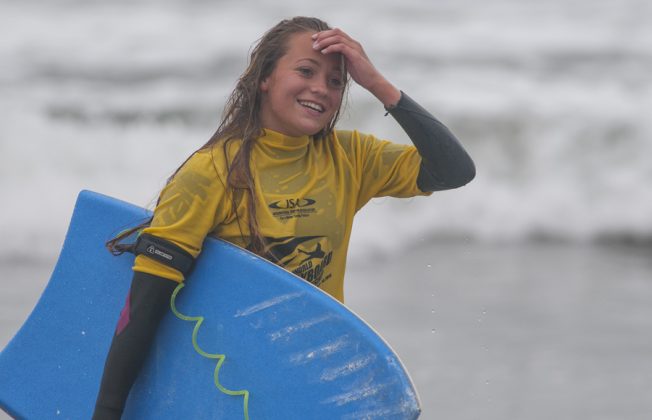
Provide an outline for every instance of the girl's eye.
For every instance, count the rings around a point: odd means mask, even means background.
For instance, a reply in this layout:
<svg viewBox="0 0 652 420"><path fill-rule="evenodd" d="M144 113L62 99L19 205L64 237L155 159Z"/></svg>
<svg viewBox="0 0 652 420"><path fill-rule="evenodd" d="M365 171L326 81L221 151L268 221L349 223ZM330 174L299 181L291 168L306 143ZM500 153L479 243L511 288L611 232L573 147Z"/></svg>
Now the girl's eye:
<svg viewBox="0 0 652 420"><path fill-rule="evenodd" d="M302 68L298 68L298 72L303 76L309 76L313 75L313 72L311 68L305 67L300 67Z"/></svg>
<svg viewBox="0 0 652 420"><path fill-rule="evenodd" d="M341 79L337 78L331 78L330 81L331 86L335 88L341 88L343 85L343 83Z"/></svg>

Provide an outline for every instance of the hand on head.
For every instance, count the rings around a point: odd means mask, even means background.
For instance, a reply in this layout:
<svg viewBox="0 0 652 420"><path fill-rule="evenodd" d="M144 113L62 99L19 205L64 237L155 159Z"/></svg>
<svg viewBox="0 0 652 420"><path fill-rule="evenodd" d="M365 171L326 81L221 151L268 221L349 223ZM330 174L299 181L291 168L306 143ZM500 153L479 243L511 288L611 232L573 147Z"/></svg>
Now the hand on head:
<svg viewBox="0 0 652 420"><path fill-rule="evenodd" d="M389 82L385 78L375 67L365 52L361 44L352 38L339 28L336 28L315 33L312 37L313 41L313 48L324 54L340 53L344 57L348 73L355 82L372 93L386 106L397 103L400 98L400 91Z"/></svg>

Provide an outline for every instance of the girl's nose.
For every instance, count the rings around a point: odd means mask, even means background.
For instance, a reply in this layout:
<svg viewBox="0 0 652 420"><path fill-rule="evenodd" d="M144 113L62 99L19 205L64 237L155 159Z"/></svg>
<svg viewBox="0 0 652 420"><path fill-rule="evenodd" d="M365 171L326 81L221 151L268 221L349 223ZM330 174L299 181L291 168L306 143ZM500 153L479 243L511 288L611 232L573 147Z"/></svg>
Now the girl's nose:
<svg viewBox="0 0 652 420"><path fill-rule="evenodd" d="M327 82L325 79L319 78L315 78L312 83L311 86L311 92L316 93L314 94L324 95L327 93L328 85L327 87Z"/></svg>

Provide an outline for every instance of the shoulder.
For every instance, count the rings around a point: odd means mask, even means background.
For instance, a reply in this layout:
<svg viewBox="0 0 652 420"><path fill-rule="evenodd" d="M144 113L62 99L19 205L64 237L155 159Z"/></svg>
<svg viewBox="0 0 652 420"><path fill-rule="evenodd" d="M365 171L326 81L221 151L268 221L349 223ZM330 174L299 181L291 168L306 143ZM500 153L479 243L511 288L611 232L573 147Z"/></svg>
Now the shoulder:
<svg viewBox="0 0 652 420"><path fill-rule="evenodd" d="M379 140L376 137L370 134L362 133L356 130L336 130L333 135L334 141L343 147L343 148L348 149L354 149L369 143L372 143Z"/></svg>
<svg viewBox="0 0 652 420"><path fill-rule="evenodd" d="M372 150L387 144L391 144L391 142L377 138L375 135L360 132L356 130L338 130L334 132L334 137L339 145L349 154L361 154L370 152Z"/></svg>
<svg viewBox="0 0 652 420"><path fill-rule="evenodd" d="M195 152L187 159L173 176L167 187L180 187L184 189L195 189L200 186L204 188L212 189L214 185L223 185L229 170L225 156L225 150L221 142L218 144L210 147L201 149Z"/></svg>
<svg viewBox="0 0 652 420"><path fill-rule="evenodd" d="M189 180L201 178L206 179L214 176L215 172L213 160L210 151L201 150L193 153L181 166L172 177L171 181L177 183L183 180L187 181Z"/></svg>
<svg viewBox="0 0 652 420"><path fill-rule="evenodd" d="M220 176L228 173L229 162L232 162L235 155L240 146L240 142L235 140L233 141L220 141L210 146L198 150L191 155L183 164L178 173L189 172L202 173L206 175L216 175Z"/></svg>
<svg viewBox="0 0 652 420"><path fill-rule="evenodd" d="M374 137L368 134L362 133L357 130L334 130L334 136L339 142L343 144L347 143L358 142L364 139L370 137Z"/></svg>
<svg viewBox="0 0 652 420"><path fill-rule="evenodd" d="M200 149L192 154L183 165L182 168L187 169L203 169L211 166L214 158L212 151L209 149Z"/></svg>

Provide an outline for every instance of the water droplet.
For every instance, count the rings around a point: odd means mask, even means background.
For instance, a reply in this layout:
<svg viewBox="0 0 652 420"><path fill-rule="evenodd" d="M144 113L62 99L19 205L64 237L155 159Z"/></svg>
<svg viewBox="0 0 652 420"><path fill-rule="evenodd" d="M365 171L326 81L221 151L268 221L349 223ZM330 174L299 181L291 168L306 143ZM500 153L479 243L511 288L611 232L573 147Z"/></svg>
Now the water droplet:
<svg viewBox="0 0 652 420"><path fill-rule="evenodd" d="M433 266L431 264L427 264L427 268L431 268Z"/></svg>
<svg viewBox="0 0 652 420"><path fill-rule="evenodd" d="M433 328L431 331L431 333L435 334L433 333L435 333L435 329Z"/></svg>
<svg viewBox="0 0 652 420"><path fill-rule="evenodd" d="M435 310L434 307L431 311L432 314L435 314Z"/></svg>

